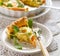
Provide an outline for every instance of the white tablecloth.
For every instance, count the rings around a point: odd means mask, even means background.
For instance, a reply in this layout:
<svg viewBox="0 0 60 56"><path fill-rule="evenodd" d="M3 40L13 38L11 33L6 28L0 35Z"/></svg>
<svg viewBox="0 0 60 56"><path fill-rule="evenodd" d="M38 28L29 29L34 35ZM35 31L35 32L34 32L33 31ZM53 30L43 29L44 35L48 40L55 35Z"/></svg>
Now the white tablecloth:
<svg viewBox="0 0 60 56"><path fill-rule="evenodd" d="M60 24L59 25L60 21L60 10L51 9L47 14L43 16L38 18L39 19L36 19L34 20L45 25L52 31L55 41L58 43L58 49L56 50L53 48L56 48L57 45L56 44L55 42L55 46L51 47L50 47L52 51L53 49L56 51L50 52L50 56L60 56L60 26L59 28ZM9 24L13 21L8 19L10 19L10 18L0 14L0 34L1 34L3 29ZM1 41L0 42L0 56L14 56L14 55L18 56L18 54L14 53L15 54L11 54L14 52L10 51L8 53L8 50L4 47L1 46L3 45ZM60 1L53 1L53 5L56 6L60 6ZM37 54L35 55L31 55L34 56L39 56L41 54ZM1 37L0 36L0 38L1 38ZM5 48L5 49L4 50L4 48ZM19 56L20 56L20 55L19 54Z"/></svg>

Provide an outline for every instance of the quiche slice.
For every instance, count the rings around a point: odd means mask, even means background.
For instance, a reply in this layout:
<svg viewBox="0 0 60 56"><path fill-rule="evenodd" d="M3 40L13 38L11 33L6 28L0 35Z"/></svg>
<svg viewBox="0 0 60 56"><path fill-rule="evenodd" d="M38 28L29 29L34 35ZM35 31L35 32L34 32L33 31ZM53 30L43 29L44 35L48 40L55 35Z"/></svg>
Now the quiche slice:
<svg viewBox="0 0 60 56"><path fill-rule="evenodd" d="M8 32L11 33L13 32L13 25L17 26L19 28L24 26L28 26L28 22L27 17L23 17L21 18L20 18L13 22L8 26L7 27Z"/></svg>
<svg viewBox="0 0 60 56"><path fill-rule="evenodd" d="M25 8L24 4L20 1L18 0L14 1L7 1L9 2L0 1L0 6L1 6L8 9L16 11L28 11L28 8Z"/></svg>
<svg viewBox="0 0 60 56"><path fill-rule="evenodd" d="M14 37L12 38L16 37L20 43L25 43L23 42L31 44L33 47L36 47L36 39L37 41L35 33L33 32L32 28L30 28L28 24L28 20L27 17L23 17L21 18L20 18L17 20L13 22L8 26L7 27L7 33L8 39L12 39L10 38Z"/></svg>
<svg viewBox="0 0 60 56"><path fill-rule="evenodd" d="M25 4L33 7L38 7L46 2L45 0L19 0L21 1Z"/></svg>

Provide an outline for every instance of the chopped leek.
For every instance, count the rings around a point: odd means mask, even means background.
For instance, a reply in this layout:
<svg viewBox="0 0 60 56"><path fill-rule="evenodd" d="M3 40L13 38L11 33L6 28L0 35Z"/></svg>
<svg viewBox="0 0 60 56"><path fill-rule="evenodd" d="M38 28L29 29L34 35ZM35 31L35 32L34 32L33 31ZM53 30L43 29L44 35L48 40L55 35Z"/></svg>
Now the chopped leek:
<svg viewBox="0 0 60 56"><path fill-rule="evenodd" d="M13 6L10 2L9 4L8 2L7 7L13 7Z"/></svg>
<svg viewBox="0 0 60 56"><path fill-rule="evenodd" d="M22 50L22 46L20 45L16 45L15 48Z"/></svg>
<svg viewBox="0 0 60 56"><path fill-rule="evenodd" d="M22 50L22 46L19 44L17 38L13 38L14 42L15 49L16 48Z"/></svg>
<svg viewBox="0 0 60 56"><path fill-rule="evenodd" d="M28 25L31 29L32 28L33 22L33 20L32 19L28 19Z"/></svg>
<svg viewBox="0 0 60 56"><path fill-rule="evenodd" d="M18 4L18 7L22 7L23 9L24 5L21 1L17 0L16 0Z"/></svg>
<svg viewBox="0 0 60 56"><path fill-rule="evenodd" d="M19 32L19 28L18 27L14 25L13 28L13 29L15 33Z"/></svg>
<svg viewBox="0 0 60 56"><path fill-rule="evenodd" d="M18 45L18 41L16 37L13 38L14 44L14 45Z"/></svg>

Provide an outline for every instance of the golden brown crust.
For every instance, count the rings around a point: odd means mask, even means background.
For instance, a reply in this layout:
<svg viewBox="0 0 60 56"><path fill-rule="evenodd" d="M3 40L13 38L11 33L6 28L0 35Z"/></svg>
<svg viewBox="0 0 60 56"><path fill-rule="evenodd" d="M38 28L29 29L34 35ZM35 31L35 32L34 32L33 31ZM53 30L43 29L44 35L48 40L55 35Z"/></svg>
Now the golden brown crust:
<svg viewBox="0 0 60 56"><path fill-rule="evenodd" d="M28 8L23 8L13 7L9 7L8 9L16 11L28 11Z"/></svg>
<svg viewBox="0 0 60 56"><path fill-rule="evenodd" d="M9 33L13 32L13 30L12 26L15 25L20 28L20 27L27 26L28 25L27 18L28 17L24 17L20 18L17 20L13 22L8 26L7 25L7 29Z"/></svg>
<svg viewBox="0 0 60 56"><path fill-rule="evenodd" d="M32 36L31 41L30 39L30 43L34 46L32 47L36 47L36 40L37 40L36 36Z"/></svg>
<svg viewBox="0 0 60 56"><path fill-rule="evenodd" d="M28 11L28 8L24 8L23 6L23 8L19 7L17 7L17 3L15 2L12 3L13 7L7 7L7 3L4 3L2 7L12 10L17 11Z"/></svg>

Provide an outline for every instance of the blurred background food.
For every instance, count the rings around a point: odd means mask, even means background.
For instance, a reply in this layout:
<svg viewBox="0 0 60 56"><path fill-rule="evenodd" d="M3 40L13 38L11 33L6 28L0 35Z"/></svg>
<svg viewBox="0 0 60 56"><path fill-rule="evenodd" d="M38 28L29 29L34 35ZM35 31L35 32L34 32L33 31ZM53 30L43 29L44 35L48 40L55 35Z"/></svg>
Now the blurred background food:
<svg viewBox="0 0 60 56"><path fill-rule="evenodd" d="M51 9L49 8L45 8L41 6L47 5L51 6L51 0L0 0L1 1L0 4L0 13L4 14L5 15L10 16L15 18L19 18L23 16L26 16L32 18L30 17L37 18L41 15L45 14L45 12L47 12ZM25 5L25 1L28 1L26 3L28 2L28 4L26 4ZM1 2L4 1L6 2ZM4 4L3 6L1 5ZM31 2L29 2L29 1L30 1ZM33 1L35 2L32 2ZM31 6L30 7L30 5L31 5ZM4 13L5 12L7 13ZM15 19L14 18L14 20L15 20Z"/></svg>
<svg viewBox="0 0 60 56"><path fill-rule="evenodd" d="M10 0L0 0L0 2L3 1L4 2L8 2Z"/></svg>
<svg viewBox="0 0 60 56"><path fill-rule="evenodd" d="M21 1L25 4L33 7L37 7L45 3L45 0L19 0Z"/></svg>

